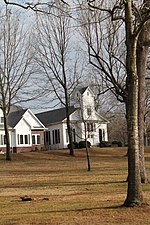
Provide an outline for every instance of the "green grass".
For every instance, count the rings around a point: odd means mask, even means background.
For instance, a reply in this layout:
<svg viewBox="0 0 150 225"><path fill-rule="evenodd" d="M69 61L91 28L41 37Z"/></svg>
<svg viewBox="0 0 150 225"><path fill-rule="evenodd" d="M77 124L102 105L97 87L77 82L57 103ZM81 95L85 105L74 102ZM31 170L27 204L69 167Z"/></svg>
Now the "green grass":
<svg viewBox="0 0 150 225"><path fill-rule="evenodd" d="M36 152L13 154L11 162L6 162L3 155L0 155L0 219L0 224L6 225L27 225L31 224L40 225L49 224L56 225L60 224L69 225L73 224L86 225L113 225L120 224L129 225L150 224L149 212L150 208L149 206L138 208L127 208L121 207L126 197L127 191L127 183L125 182L127 177L127 158L123 156L127 153L125 148L97 148L95 149L90 149L91 171L87 172L87 166L85 150L75 150L75 157L71 157L68 150L56 150L44 152ZM150 184L145 184L143 187L144 198L150 203ZM150 149L146 148L146 164L148 175L150 170ZM26 195L34 199L30 202L24 202L19 198Z"/></svg>

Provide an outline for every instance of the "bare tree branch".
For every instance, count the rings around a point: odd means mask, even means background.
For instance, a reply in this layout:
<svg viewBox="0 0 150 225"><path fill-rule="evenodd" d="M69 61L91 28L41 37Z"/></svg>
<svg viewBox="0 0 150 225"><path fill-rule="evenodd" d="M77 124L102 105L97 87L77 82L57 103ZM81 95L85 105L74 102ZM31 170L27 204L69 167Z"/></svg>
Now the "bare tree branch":
<svg viewBox="0 0 150 225"><path fill-rule="evenodd" d="M51 14L51 9L54 7L56 7L55 1L54 1L50 3L49 2L41 3L38 2L34 4L32 3L26 2L25 4L21 4L16 2L9 2L11 1L4 0L4 3L7 5L11 5L19 7L26 10L30 9L35 12L42 13ZM68 5L69 7L69 5L66 1L62 0L59 1L63 4L66 5ZM46 6L47 8L47 9L45 8Z"/></svg>

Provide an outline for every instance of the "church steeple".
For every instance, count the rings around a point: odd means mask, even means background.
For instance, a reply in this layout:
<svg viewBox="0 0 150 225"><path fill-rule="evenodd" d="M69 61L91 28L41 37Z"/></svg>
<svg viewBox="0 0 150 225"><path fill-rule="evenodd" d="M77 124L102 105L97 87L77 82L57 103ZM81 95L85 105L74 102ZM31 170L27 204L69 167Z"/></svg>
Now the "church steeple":
<svg viewBox="0 0 150 225"><path fill-rule="evenodd" d="M95 96L93 92L90 88L90 87L86 86L88 87L81 88L76 90L73 96L72 97L72 102L75 108L76 107L80 107L83 112L84 116L87 118L91 116L92 116L92 112L96 111L95 110L95 100L94 102Z"/></svg>

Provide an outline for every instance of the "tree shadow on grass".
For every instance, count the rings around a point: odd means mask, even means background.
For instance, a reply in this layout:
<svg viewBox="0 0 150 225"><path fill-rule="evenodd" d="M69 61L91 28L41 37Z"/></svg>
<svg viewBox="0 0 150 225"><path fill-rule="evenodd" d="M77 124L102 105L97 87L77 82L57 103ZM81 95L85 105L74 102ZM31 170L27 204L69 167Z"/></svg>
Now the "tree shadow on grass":
<svg viewBox="0 0 150 225"><path fill-rule="evenodd" d="M84 182L80 181L82 182L60 182L62 183L54 182L40 183L29 184L25 185L25 184L20 185L16 184L16 186L14 183L13 187L9 185L7 187L5 184L5 188L21 188L19 187L24 188L28 188L33 187L31 188L35 187L36 188L41 187L45 188L43 187L71 187L76 186L74 187L80 186L84 186L88 188L89 186L96 185L102 185L117 184L126 183L126 181L109 181L101 182L97 181L89 182ZM72 193L70 194L71 196L72 194ZM78 195L78 194L79 193L75 194ZM69 194L67 195L69 196Z"/></svg>
<svg viewBox="0 0 150 225"><path fill-rule="evenodd" d="M50 210L45 210L41 211L43 210L38 211L22 212L13 213L13 215L32 215L41 214L45 214L62 213L81 212L91 211L98 210L107 210L111 209L109 210L115 209L113 210L122 209L126 209L130 207L127 207L122 204L116 204L118 205L103 206L93 207L89 207L85 208L87 207L72 209L64 209L56 210L58 209ZM149 205L147 204L145 204L137 207L141 208L142 206L142 208L149 207ZM28 202L23 202L23 204L28 204ZM36 202L36 201L37 200L33 201ZM39 202L38 200L37 202ZM7 215L6 213L5 215Z"/></svg>
<svg viewBox="0 0 150 225"><path fill-rule="evenodd" d="M46 211L42 210L44 211L40 210L27 212L21 212L13 213L13 215L29 215L40 214L59 213L63 213L78 212L83 212L97 210L112 209L122 208L124 206L119 205L117 206L101 207L95 207L83 208L71 209L53 210L44 210ZM4 213L5 217L7 214L8 213ZM25 202L24 204L26 204Z"/></svg>
<svg viewBox="0 0 150 225"><path fill-rule="evenodd" d="M122 204L123 205L118 205L108 206L104 207L106 206L100 207L102 206L96 207L89 207L85 208L87 207L72 209L68 209L56 210L58 209L54 210L42 210L44 211L40 210L27 212L21 212L13 213L13 215L29 215L44 214L51 214L55 213L53 214L60 213L58 214L65 213L78 213L76 212L80 213L93 211L98 210L110 210L115 209L113 210L122 209L127 209L127 207L126 207ZM22 203L25 204L27 203ZM7 215L6 213L5 216Z"/></svg>

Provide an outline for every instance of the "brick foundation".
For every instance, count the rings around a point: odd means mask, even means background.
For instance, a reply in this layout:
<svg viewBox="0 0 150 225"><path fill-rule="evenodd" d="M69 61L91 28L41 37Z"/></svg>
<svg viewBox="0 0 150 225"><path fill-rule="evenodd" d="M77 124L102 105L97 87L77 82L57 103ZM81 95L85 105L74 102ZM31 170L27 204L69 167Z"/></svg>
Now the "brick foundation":
<svg viewBox="0 0 150 225"><path fill-rule="evenodd" d="M30 147L16 147L16 153L25 152L30 152L32 150L32 146ZM13 150L13 152L14 152L14 151Z"/></svg>
<svg viewBox="0 0 150 225"><path fill-rule="evenodd" d="M21 147L11 148L11 152L14 153L29 152L39 150L43 150L44 149L44 145L36 145L38 146L34 145L36 146L25 147ZM6 152L6 148L4 147L0 147L0 151L5 152Z"/></svg>

